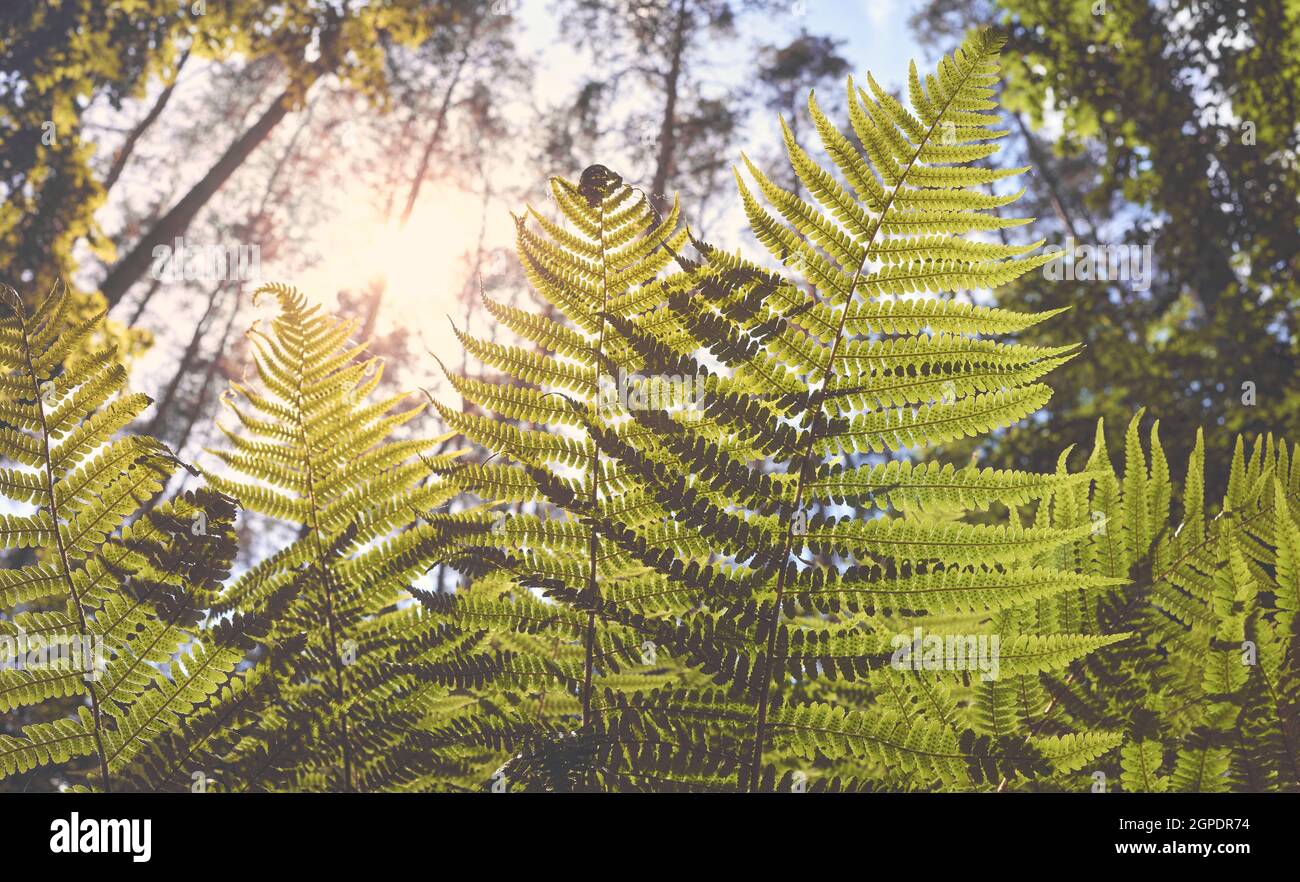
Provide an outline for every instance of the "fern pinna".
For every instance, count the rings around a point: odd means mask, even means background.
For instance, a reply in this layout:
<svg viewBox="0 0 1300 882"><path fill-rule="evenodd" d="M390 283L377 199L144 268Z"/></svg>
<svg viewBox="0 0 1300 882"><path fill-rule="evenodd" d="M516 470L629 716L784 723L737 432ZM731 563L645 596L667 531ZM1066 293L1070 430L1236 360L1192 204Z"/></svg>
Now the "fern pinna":
<svg viewBox="0 0 1300 882"><path fill-rule="evenodd" d="M407 737L447 690L438 663L463 651L476 637L421 613L404 590L430 567L442 549L435 529L415 522L419 513L443 502L450 489L429 480L429 470L452 459L432 454L443 439L389 437L424 410L423 404L402 408L408 395L370 399L382 376L382 361L365 355L366 345L350 341L358 323L333 319L291 288L271 285L256 292L275 296L281 309L269 332L250 331L261 390L235 383L227 403L239 422L236 429L222 427L228 446L212 452L230 471L209 470L210 485L242 500L249 509L297 528L297 539L245 571L212 602L214 613L274 614L266 661L255 697L234 696L234 720L257 719L225 751L205 749L226 789L393 789L417 783L430 772L420 764L431 753L412 750Z"/></svg>
<svg viewBox="0 0 1300 882"><path fill-rule="evenodd" d="M1126 579L1125 587L1082 592L1074 602L1039 608L1040 625L1099 631L1122 628L1141 635L1044 679L1047 708L1032 721L1042 731L1067 732L1099 725L1126 733L1125 746L1091 769L1096 778L1074 783L1138 791L1300 790L1300 643L1296 613L1300 608L1300 450L1268 436L1257 438L1250 451L1239 436L1231 465L1226 495L1214 511L1204 499L1206 466L1203 440L1199 433L1181 489L1172 479L1155 423L1144 446L1138 412L1125 433L1123 470L1113 468L1100 423L1088 466L1097 480L1061 491L1043 513L1044 522L1063 528L1092 521L1091 535L1058 552L1066 563L1089 573Z"/></svg>
<svg viewBox="0 0 1300 882"><path fill-rule="evenodd" d="M471 353L506 376L497 382L451 377L459 394L505 420L441 409L445 421L502 460L443 471L449 479L509 513L470 511L437 516L461 547L456 562L466 573L506 572L514 582L492 600L503 643L527 632L536 677L531 694L447 732L511 753L497 779L521 787L760 789L800 787L995 787L1006 779L1078 768L1118 744L1119 734L1106 731L1010 737L967 670L893 663L918 625L949 645L978 635L1000 637L1000 678L1033 678L1126 637L1123 633L1046 633L1016 627L1035 603L1116 582L1045 561L1091 529L926 521L926 506L954 502L968 508L1015 507L1088 477L998 472L882 457L1007 426L1036 410L1051 393L1038 379L1070 357L1072 350L990 340L987 335L1020 333L1045 317L908 295L995 287L1044 263L1035 247L991 244L965 234L1021 224L992 212L1016 199L978 190L1011 174L970 165L997 151L993 95L1000 38L976 33L924 83L912 68L909 110L868 78L869 91L849 83L849 114L857 145L809 101L818 133L843 182L785 134L793 169L818 206L778 187L746 159L746 167L775 215L740 181L748 221L759 239L803 284L697 241L689 259L676 211L661 219L641 193L597 165L576 184L555 179L551 192L567 227L534 212L518 221L519 253L533 285L568 323L489 303L489 311L535 349L461 338ZM539 696L559 688L572 700L554 712L538 709ZM580 671L555 661L574 644L582 646Z"/></svg>
<svg viewBox="0 0 1300 882"><path fill-rule="evenodd" d="M36 550L24 565L0 571L0 712L39 720L22 726L20 734L0 734L0 778L55 763L65 785L106 790L132 786L124 769L238 676L252 623L241 618L214 629L203 627L202 599L225 579L235 552L233 502L204 489L147 509L180 464L160 441L120 431L150 404L147 396L126 392L126 371L111 347L95 348L103 315L71 320L67 290L60 285L31 315L14 289L0 288L0 452L16 466L0 470L0 487L11 512L0 517L0 544L8 550Z"/></svg>

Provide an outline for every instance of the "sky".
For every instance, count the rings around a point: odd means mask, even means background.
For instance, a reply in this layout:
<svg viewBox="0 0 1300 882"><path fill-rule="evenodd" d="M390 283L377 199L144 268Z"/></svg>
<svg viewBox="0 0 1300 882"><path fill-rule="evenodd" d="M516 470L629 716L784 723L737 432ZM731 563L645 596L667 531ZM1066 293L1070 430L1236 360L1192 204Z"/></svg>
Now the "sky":
<svg viewBox="0 0 1300 882"><path fill-rule="evenodd" d="M326 302L336 288L359 288L381 271L394 298L414 308L388 311L380 322L399 323L417 332L426 349L440 353L459 349L445 316L459 312L454 303L467 274L459 255L474 248L482 225L487 247L513 245L514 227L510 213L523 207L496 201L489 204L485 223L479 198L450 186L427 186L407 227L384 226L377 216L343 212L320 232L325 260L313 270L295 275L294 283ZM706 78L730 86L754 70L749 56L756 44L786 41L804 26L813 34L835 34L845 41L842 51L857 76L869 69L887 89L904 85L909 59L927 60L912 35L907 21L921 0L791 0L789 12L747 22L747 29L711 63ZM522 28L519 47L537 59L534 95L543 102L565 101L588 70L590 61L561 38L557 18L549 0L517 0L514 10ZM754 116L741 148L754 155L757 145L775 143L777 122L760 113ZM738 235L744 221L738 205L716 240L725 247L757 246ZM593 157L597 161L618 169L617 158ZM364 205L365 199L344 197L343 204ZM265 265L263 276L274 277L276 265ZM575 176L580 170L559 169L555 172Z"/></svg>
<svg viewBox="0 0 1300 882"><path fill-rule="evenodd" d="M469 275L466 253L474 250L482 228L485 246L513 249L514 225L510 214L525 207L499 198L484 206L480 197L451 184L425 183L409 224L384 223L372 185L357 177L321 194L327 205L321 222L309 228L309 248L321 259L304 269L300 253L281 260L262 259L259 280L291 283L328 308L334 308L339 290L364 290L372 279L383 277L387 290L377 329L382 332L401 326L411 331L420 349L443 354L461 351L447 317L464 313L457 300ZM869 69L886 88L902 87L911 57L924 64L931 59L916 43L908 23L921 0L790 0L787 11L762 17L744 16L739 39L719 45L703 74L720 89L738 85L755 70L752 58L756 45L785 42L802 29L843 39L842 53L859 79ZM497 0L507 3L519 26L517 45L523 55L535 59L531 101L544 106L568 102L592 63L563 38L553 0ZM202 304L188 302L149 311L144 324L161 334L157 345L136 364L137 380L153 393L169 378ZM170 192L169 203L202 175L225 143L220 138L182 166L184 179L161 182L150 175L146 164L129 170L122 183L144 199ZM761 247L746 234L738 200L720 200L733 207L708 234L716 244L761 256ZM732 158L738 160L742 149L753 157L777 143L777 120L761 112L754 114ZM104 107L105 136L98 149L109 157L121 139L107 134L124 119L139 119L162 88L156 82L142 99L128 104L124 115ZM187 100L209 100L203 66L190 65L166 114L183 114ZM404 367L403 382L437 390L442 399L448 391L432 358ZM105 229L114 230L122 223L121 205L111 199L98 216ZM538 170L520 159L509 172L521 189L539 182L523 179ZM275 307L267 303L242 315L239 325L270 318ZM616 155L590 158L617 169L626 167ZM92 272L79 281L92 288L100 279ZM552 172L576 177L581 169L556 169ZM281 125L296 128L296 114ZM167 132L165 113L158 128Z"/></svg>

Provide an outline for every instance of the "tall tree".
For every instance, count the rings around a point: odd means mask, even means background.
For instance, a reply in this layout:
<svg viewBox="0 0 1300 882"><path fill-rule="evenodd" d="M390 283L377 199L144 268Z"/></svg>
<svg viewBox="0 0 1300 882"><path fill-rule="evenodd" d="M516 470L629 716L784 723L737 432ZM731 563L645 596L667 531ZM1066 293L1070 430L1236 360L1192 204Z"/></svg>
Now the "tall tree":
<svg viewBox="0 0 1300 882"><path fill-rule="evenodd" d="M832 85L838 85L850 71L850 64L839 52L844 42L829 36L809 34L806 29L783 45L765 44L758 49L759 69L756 79L759 99L764 107L781 115L797 142L807 117L807 100L810 92ZM782 168L777 179L782 186L798 194L802 189L802 184L792 170ZM772 166L780 167L780 162L770 162ZM783 148L778 151L780 156L784 155Z"/></svg>
<svg viewBox="0 0 1300 882"><path fill-rule="evenodd" d="M583 126L587 147L615 135L638 168L622 170L647 183L652 201L661 212L671 203L671 192L697 205L696 218L727 176L735 140L742 117L742 97L737 91L706 87L704 74L719 45L736 39L739 15L785 8L768 0L568 0L562 6L562 31L593 56L595 73L581 86L571 114ZM568 162L576 167L586 166L592 158L572 156ZM631 108L620 103L629 92L637 97ZM567 145L571 150L585 144L569 135Z"/></svg>
<svg viewBox="0 0 1300 882"><path fill-rule="evenodd" d="M341 4L328 0L314 0L286 5L244 0L196 5L157 0L131 4L105 4L88 0L53 5L24 2L0 21L0 65L11 75L2 96L6 122L0 132L3 159L0 182L8 196L0 224L0 246L12 273L26 287L40 288L55 276L70 274L72 245L93 233L93 215L105 191L89 168L90 146L82 140L81 118L85 108L102 97L114 102L141 94L154 74L173 74L183 41L192 51L207 58L279 59L284 73L283 86L248 126L231 138L204 175L116 261L106 251L99 256L113 262L99 288L110 308L144 275L155 247L183 234L199 212L323 78L329 77L383 104L386 97L385 47L420 44L450 22L477 11L480 5L466 0L395 0L373 5Z"/></svg>
<svg viewBox="0 0 1300 882"><path fill-rule="evenodd" d="M218 33L254 57L271 53L282 60L288 78L283 88L244 131L238 134L201 179L111 267L99 288L111 308L143 275L155 248L183 234L201 209L262 144L291 111L299 107L308 91L325 76L332 75L381 101L384 96L383 54L378 44L387 39L418 41L426 39L434 26L457 13L438 4L423 4L408 0L397 5L406 16L391 7L342 7L326 2L308 2L277 11L262 4L242 3L214 8L212 17L219 20ZM275 28L266 32L261 26L274 20Z"/></svg>
<svg viewBox="0 0 1300 882"><path fill-rule="evenodd" d="M70 277L73 269L72 246L96 232L94 217L105 192L92 170L93 145L83 136L81 114L96 99L116 106L142 91L153 76L171 77L179 54L175 47L192 23L183 5L170 0L146 0L133 4L108 4L86 0L52 4L37 0L15 0L0 7L0 131L0 261L8 278L28 293L49 291L56 279Z"/></svg>
<svg viewBox="0 0 1300 882"><path fill-rule="evenodd" d="M1297 161L1296 84L1300 69L1300 11L1286 2L1166 4L1137 0L1053 2L1022 0L970 4L935 0L916 17L923 37L946 49L970 26L996 22L1008 31L1006 103L1030 161L1051 157L1033 185L1060 223L1059 241L1070 235L1090 246L1152 247L1155 268L1146 291L1125 283L1031 278L998 295L1001 303L1075 307L1041 331L1087 341L1090 349L1063 374L1047 425L1007 435L995 454L1004 463L1043 468L1098 415L1117 431L1141 405L1160 417L1171 460L1185 459L1197 427L1205 425L1208 455L1223 462L1237 432L1279 431L1293 435L1300 426L1300 339L1297 335L1300 255L1300 165Z"/></svg>

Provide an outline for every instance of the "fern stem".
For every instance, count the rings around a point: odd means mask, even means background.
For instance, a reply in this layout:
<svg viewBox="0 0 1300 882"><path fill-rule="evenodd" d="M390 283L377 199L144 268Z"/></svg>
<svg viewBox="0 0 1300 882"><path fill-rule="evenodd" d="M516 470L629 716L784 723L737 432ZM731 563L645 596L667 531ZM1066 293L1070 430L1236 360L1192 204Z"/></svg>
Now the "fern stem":
<svg viewBox="0 0 1300 882"><path fill-rule="evenodd" d="M32 385L37 411L40 416L45 486L52 523L52 532L54 536L63 578L67 586L82 634L89 637L90 631L75 584L67 551L59 528L60 522L54 487L54 470L52 460L49 425L45 412L45 405L32 356L25 315L21 317L24 355ZM99 762L103 788L106 793L111 792L111 783L107 757L102 738L102 715L93 680L87 680L87 691L90 697L93 723L93 735Z"/></svg>
<svg viewBox="0 0 1300 882"><path fill-rule="evenodd" d="M544 719L548 693L544 680L539 702L537 720L540 724ZM550 657L553 662L558 655L560 639L558 633L553 642Z"/></svg>
<svg viewBox="0 0 1300 882"><path fill-rule="evenodd" d="M310 450L307 453L308 472L307 476L313 540L320 562L322 587L326 606L326 619L330 642L331 666L334 670L337 696L341 704L346 701L347 691L344 673L340 662L338 648L338 626L333 604L333 594L330 587L331 573L325 561L325 552L320 540L319 524L314 485L314 474L311 464ZM340 745L345 792L353 790L351 749L348 728L348 715L345 710L340 721Z"/></svg>
<svg viewBox="0 0 1300 882"><path fill-rule="evenodd" d="M775 659L776 635L788 569L787 563L793 544L794 514L800 510L808 474L807 467L811 458L825 398L828 377L823 377L822 382L809 408L813 415L804 449L799 458L799 469L794 500L788 512L785 536L780 557L772 614L766 624L767 636L764 666L760 672L762 679L760 690L753 751L748 772L740 782L742 789L756 789L762 764L771 683ZM843 311L836 333L827 367L828 376L833 369L848 312L847 308ZM856 283L866 262L865 252L849 288L848 296L851 301Z"/></svg>
<svg viewBox="0 0 1300 882"><path fill-rule="evenodd" d="M588 589L590 601L593 605L589 615L586 635L582 693L582 728L587 728L591 721L591 701L594 660L596 621L596 605L599 598L599 588L597 578L597 564L599 549L599 535L597 511L599 503L600 461L600 450L593 440L591 489L588 504L590 531ZM605 209L602 197L599 220L602 279L602 290L601 321L596 350L596 363L599 368L603 361L603 349L607 324L605 316L609 301L608 257L605 245Z"/></svg>
<svg viewBox="0 0 1300 882"><path fill-rule="evenodd" d="M885 219L910 172L935 130L961 89L960 84L953 89L915 149L874 222L846 294L845 307L841 313L826 368L809 408L812 416L803 450L798 459L798 473L794 500L789 511L777 577L772 614L765 624L767 631L766 650L762 670L753 751L747 772L743 772L739 782L742 789L756 789L762 765L772 678L774 671L777 630L789 567L788 561L793 545L794 516L800 509L808 476L808 468L816 441L830 379L834 376L835 364L857 283L866 267L871 251ZM963 85L977 66L972 64L961 79Z"/></svg>
<svg viewBox="0 0 1300 882"><path fill-rule="evenodd" d="M315 470L310 442L302 416L304 408L302 387L306 356L304 350L297 374L298 399L295 403L295 414L297 418L306 468L307 496L309 508L309 526L321 573L321 584L325 602L326 620L330 644L330 658L335 677L335 691L340 704L346 702L347 692L345 678L338 650L338 627L333 604L333 594L331 590L331 572L327 564L326 553L321 541L319 512L315 486ZM340 749L345 793L353 790L351 750L348 727L348 715L345 710L340 721Z"/></svg>
<svg viewBox="0 0 1300 882"><path fill-rule="evenodd" d="M1039 733L1050 717L1058 702L1057 697L1054 696L1044 708L1039 717L1031 727L1025 740L1028 744L1031 739ZM996 791L998 793L1004 792L1009 782L1009 778L1003 774ZM1063 687L1067 687L1072 684L1076 675L1072 673L1063 682Z"/></svg>

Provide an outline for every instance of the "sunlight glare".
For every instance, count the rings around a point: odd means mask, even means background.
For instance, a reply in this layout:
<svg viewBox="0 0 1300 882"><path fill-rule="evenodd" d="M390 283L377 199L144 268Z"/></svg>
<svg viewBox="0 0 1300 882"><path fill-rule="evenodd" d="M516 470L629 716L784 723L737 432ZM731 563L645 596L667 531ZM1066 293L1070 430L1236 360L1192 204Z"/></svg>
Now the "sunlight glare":
<svg viewBox="0 0 1300 882"><path fill-rule="evenodd" d="M305 288L313 298L328 302L338 291L367 292L376 281L384 284L383 302L377 319L378 331L404 326L423 347L438 353L459 350L448 321L449 315L463 327L464 304L460 299L473 265L483 213L480 198L447 185L427 187L408 222L403 225L397 217L386 221L362 200L345 202L357 208L342 212L321 232L322 262L304 276ZM496 205L504 223L489 223L484 248L508 241L513 228L507 212Z"/></svg>

